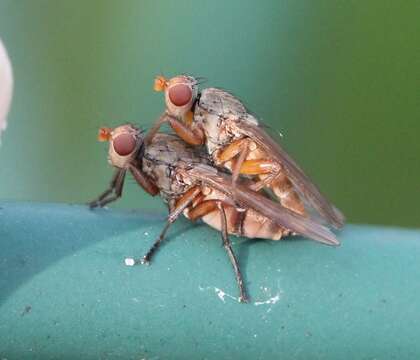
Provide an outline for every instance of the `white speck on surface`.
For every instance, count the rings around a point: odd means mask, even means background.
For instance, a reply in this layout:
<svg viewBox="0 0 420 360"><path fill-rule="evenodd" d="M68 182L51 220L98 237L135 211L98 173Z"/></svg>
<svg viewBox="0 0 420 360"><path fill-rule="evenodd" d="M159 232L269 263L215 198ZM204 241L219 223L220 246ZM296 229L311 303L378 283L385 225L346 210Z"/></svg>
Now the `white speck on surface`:
<svg viewBox="0 0 420 360"><path fill-rule="evenodd" d="M125 258L125 265L128 266L134 266L135 264L135 260L132 258Z"/></svg>
<svg viewBox="0 0 420 360"><path fill-rule="evenodd" d="M265 301L260 301L254 302L255 307L256 306L268 304L276 304L280 299L280 293L278 293L278 294L273 297L272 297Z"/></svg>
<svg viewBox="0 0 420 360"><path fill-rule="evenodd" d="M231 295L226 293L222 290L216 287L214 287L214 290L219 298L224 302L225 302L225 297L227 297L236 300L234 301L239 301L239 299Z"/></svg>
<svg viewBox="0 0 420 360"><path fill-rule="evenodd" d="M148 232L144 232L144 235L147 236L150 234Z"/></svg>
<svg viewBox="0 0 420 360"><path fill-rule="evenodd" d="M225 299L226 293L221 290L217 288L215 288L215 292L216 291L218 297L224 302L225 302Z"/></svg>
<svg viewBox="0 0 420 360"><path fill-rule="evenodd" d="M199 286L199 290L201 291L208 290L214 290L216 294L221 301L225 303L226 302L225 299L226 297L234 300L238 302L239 302L239 298L238 298L226 293L222 290L216 287L203 287Z"/></svg>

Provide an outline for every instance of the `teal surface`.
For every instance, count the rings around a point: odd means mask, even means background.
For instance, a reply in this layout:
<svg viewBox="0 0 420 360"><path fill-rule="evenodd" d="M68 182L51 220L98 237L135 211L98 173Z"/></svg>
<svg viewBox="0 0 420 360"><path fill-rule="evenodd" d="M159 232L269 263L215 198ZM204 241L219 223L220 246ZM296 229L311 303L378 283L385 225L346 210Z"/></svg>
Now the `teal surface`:
<svg viewBox="0 0 420 360"><path fill-rule="evenodd" d="M82 206L2 202L0 214L0 359L276 359L415 359L420 353L420 335L418 329L420 314L418 275L420 271L420 231L378 227L350 225L339 235L343 246L331 248L298 238L279 242L235 239L234 249L238 255L252 299L250 305L236 302L237 290L230 263L221 245L219 234L205 226L194 226L182 219L170 231L170 240L163 246L150 266L129 268L122 264L125 256L142 255L152 243L163 224L163 216L103 209L93 212Z"/></svg>
<svg viewBox="0 0 420 360"><path fill-rule="evenodd" d="M16 82L14 100L8 129L2 138L0 153L0 199L82 203L101 191L111 175L106 165L105 146L95 141L98 126L113 126L129 120L147 128L162 110L162 95L152 92L153 77L160 73L171 76L182 71L209 78L205 86L219 86L231 91L245 101L248 107L275 130L284 133L283 144L352 222L420 227L419 206L420 150L420 112L419 89L420 69L419 22L420 4L418 0L390 1L377 0L361 1L229 0L123 0L0 0L0 35L8 49L13 63ZM162 208L132 185L119 206L127 208Z"/></svg>

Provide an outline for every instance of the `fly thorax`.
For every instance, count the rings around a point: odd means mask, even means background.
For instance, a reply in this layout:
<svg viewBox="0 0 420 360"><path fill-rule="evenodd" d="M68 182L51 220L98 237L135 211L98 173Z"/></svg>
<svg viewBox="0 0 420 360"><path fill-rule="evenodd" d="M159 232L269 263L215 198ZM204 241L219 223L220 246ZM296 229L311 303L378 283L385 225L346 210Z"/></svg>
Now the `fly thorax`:
<svg viewBox="0 0 420 360"><path fill-rule="evenodd" d="M206 143L207 149L209 154L212 154L219 150L231 142L232 138L232 133L228 129L224 118L220 116L210 114L206 117L206 121L202 123L202 127L205 133L206 137Z"/></svg>
<svg viewBox="0 0 420 360"><path fill-rule="evenodd" d="M206 158L201 155L200 150L189 146L177 136L160 133L153 138L152 143L147 146L142 157L142 167L144 172L153 179L161 191L161 193L170 194L173 196L181 195L187 187L191 186L192 182L191 178L185 176L181 170L186 164L206 162Z"/></svg>
<svg viewBox="0 0 420 360"><path fill-rule="evenodd" d="M222 123L220 135L218 140L219 148L223 148L239 138L244 137L241 133L238 128L238 124L237 117L232 115L230 115L224 119Z"/></svg>
<svg viewBox="0 0 420 360"><path fill-rule="evenodd" d="M240 137L242 137L242 135L238 128L238 124L240 123L240 118L237 118L239 117L233 115L229 115L224 121L225 129L225 131L230 141L231 141Z"/></svg>

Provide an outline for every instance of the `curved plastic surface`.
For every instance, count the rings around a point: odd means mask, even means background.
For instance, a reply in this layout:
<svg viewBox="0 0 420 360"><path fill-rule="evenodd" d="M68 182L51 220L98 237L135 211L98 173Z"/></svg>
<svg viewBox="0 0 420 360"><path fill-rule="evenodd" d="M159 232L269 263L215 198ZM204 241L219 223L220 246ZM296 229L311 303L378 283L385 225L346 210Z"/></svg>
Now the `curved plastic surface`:
<svg viewBox="0 0 420 360"><path fill-rule="evenodd" d="M15 203L0 203L0 358L13 359L114 359L219 359L224 358L261 359L416 358L420 353L420 301L419 281L420 265L420 231L350 225L339 235L343 246L334 248L298 238L279 242L270 241L234 239L234 248L239 258L252 300L249 305L236 302L237 290L232 270L217 232L204 226L195 226L183 219L170 230L170 237L149 267L125 267L122 260L127 256L140 256L147 250L163 225L163 217L133 212L106 210L90 211L82 206Z"/></svg>

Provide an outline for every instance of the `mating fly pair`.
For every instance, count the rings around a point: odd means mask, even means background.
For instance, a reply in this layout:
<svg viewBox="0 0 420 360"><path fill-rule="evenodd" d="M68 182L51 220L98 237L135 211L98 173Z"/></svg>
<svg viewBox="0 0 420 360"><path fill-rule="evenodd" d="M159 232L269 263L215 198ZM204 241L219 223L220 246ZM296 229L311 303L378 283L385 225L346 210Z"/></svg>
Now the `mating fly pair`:
<svg viewBox="0 0 420 360"><path fill-rule="evenodd" d="M169 213L166 224L157 240L143 258L136 260L128 257L125 264L148 263L163 240L171 224L182 214L192 221L199 219L221 232L223 243L234 269L240 293L239 301L248 301L239 266L229 239L230 234L252 238L262 238L276 240L291 234L299 234L328 245L338 245L338 241L324 223L337 227L342 226L344 219L340 212L328 202L289 156L270 138L260 128L256 119L247 112L241 102L226 92L216 89L205 89L199 96L196 79L186 76L180 76L167 81L158 77L154 89L164 90L167 110L148 134L131 125L124 125L114 129L102 128L99 135L100 140L109 140L109 162L117 169L108 189L89 205L93 207L102 206L121 197L126 173L130 172L139 185L152 196L159 194L168 205ZM167 121L179 136L158 133L158 128ZM308 210L317 212L322 221L312 217Z"/></svg>

